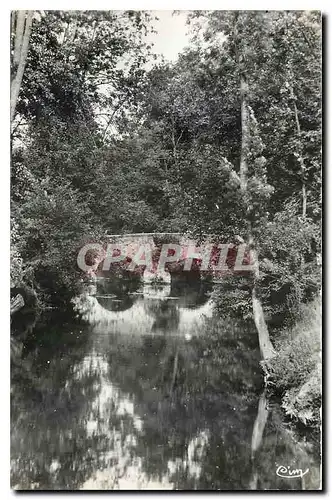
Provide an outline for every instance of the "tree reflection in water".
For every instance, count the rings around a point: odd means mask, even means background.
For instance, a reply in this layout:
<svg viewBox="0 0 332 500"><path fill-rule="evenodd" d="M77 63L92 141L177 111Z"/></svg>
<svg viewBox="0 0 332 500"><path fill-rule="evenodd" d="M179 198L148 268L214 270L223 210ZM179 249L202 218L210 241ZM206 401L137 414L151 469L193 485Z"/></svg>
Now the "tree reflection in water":
<svg viewBox="0 0 332 500"><path fill-rule="evenodd" d="M262 380L259 368L259 352L254 327L211 317L211 304L207 296L202 300L201 292L197 294L198 304L196 310L191 295L191 307L175 297L144 287L142 293L133 296L131 308L112 305L112 296L104 296L107 308L95 297L81 297L76 304L88 325L50 322L35 329L34 338L22 349L35 378L27 380L19 376L17 367L12 375L12 486L21 489L193 489L231 490L250 489L298 489L300 484L276 477L276 463L310 467L316 472L314 455L285 428L278 411L268 411L261 395ZM129 301L125 294L116 296L117 301ZM314 483L311 478L305 485L307 489Z"/></svg>

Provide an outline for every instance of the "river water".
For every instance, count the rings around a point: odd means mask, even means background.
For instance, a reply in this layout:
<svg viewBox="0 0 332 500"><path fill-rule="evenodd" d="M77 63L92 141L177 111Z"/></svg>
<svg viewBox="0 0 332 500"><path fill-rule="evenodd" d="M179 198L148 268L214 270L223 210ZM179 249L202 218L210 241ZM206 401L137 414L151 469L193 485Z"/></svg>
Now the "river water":
<svg viewBox="0 0 332 500"><path fill-rule="evenodd" d="M288 423L284 421L279 406L266 401L259 363L260 358L256 331L252 324L217 318L207 285L154 286L149 284L125 283L118 284L101 278L96 285L75 301L77 319L56 313L41 319L22 343L21 353L12 365L11 400L11 483L13 488L21 490L138 490L179 490L316 489L319 485L319 459L315 446L308 440L295 435ZM277 473L279 466L308 471L302 478L282 478Z"/></svg>

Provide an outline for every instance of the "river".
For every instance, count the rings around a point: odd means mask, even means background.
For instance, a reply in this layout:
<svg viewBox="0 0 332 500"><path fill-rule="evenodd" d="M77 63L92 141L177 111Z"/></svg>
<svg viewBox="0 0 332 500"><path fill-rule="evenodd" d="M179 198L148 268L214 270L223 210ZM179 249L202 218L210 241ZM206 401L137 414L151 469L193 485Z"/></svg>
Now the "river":
<svg viewBox="0 0 332 500"><path fill-rule="evenodd" d="M11 485L16 490L181 490L316 489L319 484L319 459L314 444L295 434L289 423L285 421L279 406L266 400L259 362L260 358L256 331L252 323L216 318L210 287L204 284L175 286L132 283L113 284L110 280L100 279L97 284L75 301L76 318L60 313L46 315L35 325L23 342L21 354L11 369ZM284 478L277 474L281 466L308 472L301 478Z"/></svg>

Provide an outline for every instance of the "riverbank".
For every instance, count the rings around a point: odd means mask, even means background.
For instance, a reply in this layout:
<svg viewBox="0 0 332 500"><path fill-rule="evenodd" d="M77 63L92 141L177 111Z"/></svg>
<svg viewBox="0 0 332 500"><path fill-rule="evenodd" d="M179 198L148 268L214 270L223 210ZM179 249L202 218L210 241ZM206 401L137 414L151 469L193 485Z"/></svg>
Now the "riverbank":
<svg viewBox="0 0 332 500"><path fill-rule="evenodd" d="M321 420L321 386L322 382L321 351L322 305L320 296L311 302L301 306L298 320L290 330L285 328L275 342L277 355L269 361L270 381L269 390L281 398L281 405L287 416L295 422L319 431Z"/></svg>

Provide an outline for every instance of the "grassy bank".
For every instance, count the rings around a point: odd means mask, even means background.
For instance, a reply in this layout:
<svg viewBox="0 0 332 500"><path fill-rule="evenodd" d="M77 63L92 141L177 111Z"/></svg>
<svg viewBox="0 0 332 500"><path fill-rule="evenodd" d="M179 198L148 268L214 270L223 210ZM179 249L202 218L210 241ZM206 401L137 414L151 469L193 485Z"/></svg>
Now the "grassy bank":
<svg viewBox="0 0 332 500"><path fill-rule="evenodd" d="M273 392L281 397L283 409L287 415L296 421L312 427L319 428L320 424L321 390L321 324L322 318L321 305L321 297L317 297L315 300L301 307L298 321L290 331L285 329L274 344L278 353L269 363Z"/></svg>

